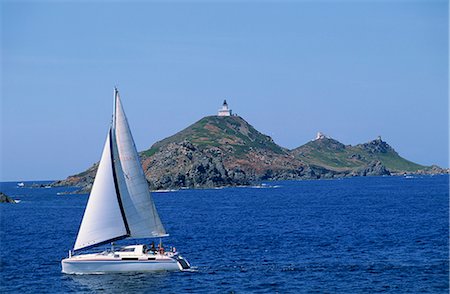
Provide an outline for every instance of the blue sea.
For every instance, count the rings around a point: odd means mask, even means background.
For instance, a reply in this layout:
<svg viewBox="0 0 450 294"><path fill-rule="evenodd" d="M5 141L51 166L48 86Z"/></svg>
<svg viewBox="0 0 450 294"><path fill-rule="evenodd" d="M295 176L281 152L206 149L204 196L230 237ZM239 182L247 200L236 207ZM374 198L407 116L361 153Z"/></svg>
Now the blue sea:
<svg viewBox="0 0 450 294"><path fill-rule="evenodd" d="M60 262L74 243L88 195L57 195L71 188L18 188L16 183L1 183L1 191L22 201L17 204L1 204L0 293L61 293L65 292L90 293L301 293L309 292L350 293L384 292L405 293L427 292L432 293L449 293L449 180L448 176L408 177L365 177L336 180L294 181L269 182L253 187L194 190L152 193L161 218L171 236L163 240L167 246L175 246L195 269L189 272L108 274L102 275L62 275ZM125 240L119 244L133 244Z"/></svg>

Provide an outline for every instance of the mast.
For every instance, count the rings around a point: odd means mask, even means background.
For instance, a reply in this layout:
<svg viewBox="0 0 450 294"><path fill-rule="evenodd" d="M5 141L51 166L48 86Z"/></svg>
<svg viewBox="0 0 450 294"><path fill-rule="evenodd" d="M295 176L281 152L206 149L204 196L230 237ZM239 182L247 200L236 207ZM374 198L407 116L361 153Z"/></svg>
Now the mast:
<svg viewBox="0 0 450 294"><path fill-rule="evenodd" d="M110 142L111 158L113 175L116 192L117 199L120 209L121 214L126 230L128 237L130 234L130 229L128 223L123 205L120 186L119 185L119 179L118 175L123 173L120 168L121 164L120 163L120 159L117 146L115 131L116 122L116 118L117 100L118 92L117 87L114 87L113 117L111 122L110 135L111 139ZM126 193L125 186L122 190L122 193Z"/></svg>

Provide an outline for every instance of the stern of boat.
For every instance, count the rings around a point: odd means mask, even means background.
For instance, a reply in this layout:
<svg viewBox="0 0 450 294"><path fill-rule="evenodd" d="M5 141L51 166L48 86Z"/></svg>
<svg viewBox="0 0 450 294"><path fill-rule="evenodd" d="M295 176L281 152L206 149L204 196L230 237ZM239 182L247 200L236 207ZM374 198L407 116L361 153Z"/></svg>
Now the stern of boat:
<svg viewBox="0 0 450 294"><path fill-rule="evenodd" d="M177 261L179 267L181 271L186 270L187 270L191 268L191 266L189 262L180 255L179 254L175 254L172 258Z"/></svg>

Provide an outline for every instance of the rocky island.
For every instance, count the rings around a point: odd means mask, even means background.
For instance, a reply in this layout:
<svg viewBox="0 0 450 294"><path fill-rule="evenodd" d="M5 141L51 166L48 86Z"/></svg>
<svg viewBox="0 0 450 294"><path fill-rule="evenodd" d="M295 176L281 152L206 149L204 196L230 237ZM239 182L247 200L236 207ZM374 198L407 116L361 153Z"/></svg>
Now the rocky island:
<svg viewBox="0 0 450 294"><path fill-rule="evenodd" d="M420 165L404 159L387 143L380 138L357 146L345 145L336 140L319 133L316 139L292 150L279 146L268 136L258 131L240 116L232 115L225 101L223 108L219 111L219 115L205 117L179 132L154 144L148 149L140 152L141 162L147 179L152 190L187 188L204 188L247 185L257 181L272 180L338 178L356 176L373 176L412 173L443 173L447 171L435 166L429 167ZM75 186L80 188L79 193L89 193L98 167L96 163L84 172L69 177L65 180L54 182L52 186Z"/></svg>
<svg viewBox="0 0 450 294"><path fill-rule="evenodd" d="M2 192L0 192L0 203L17 203L16 201Z"/></svg>

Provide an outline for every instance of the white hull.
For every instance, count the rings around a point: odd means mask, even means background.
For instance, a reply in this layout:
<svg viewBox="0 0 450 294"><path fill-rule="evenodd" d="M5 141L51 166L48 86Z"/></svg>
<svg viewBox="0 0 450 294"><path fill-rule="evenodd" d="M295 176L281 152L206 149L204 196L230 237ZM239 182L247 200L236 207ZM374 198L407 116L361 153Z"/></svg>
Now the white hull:
<svg viewBox="0 0 450 294"><path fill-rule="evenodd" d="M144 272L167 271L179 271L183 269L175 260L166 262L148 261L120 261L122 260L114 261L75 261L68 259L64 259L62 262L62 272L68 274L85 274L121 272Z"/></svg>
<svg viewBox="0 0 450 294"><path fill-rule="evenodd" d="M96 254L90 254L78 255L61 260L62 268L62 272L68 274L89 274L102 273L125 272L145 272L168 271L179 271L190 267L189 263L179 255L171 253L159 254L144 254L137 256L119 256L117 253L107 252Z"/></svg>

